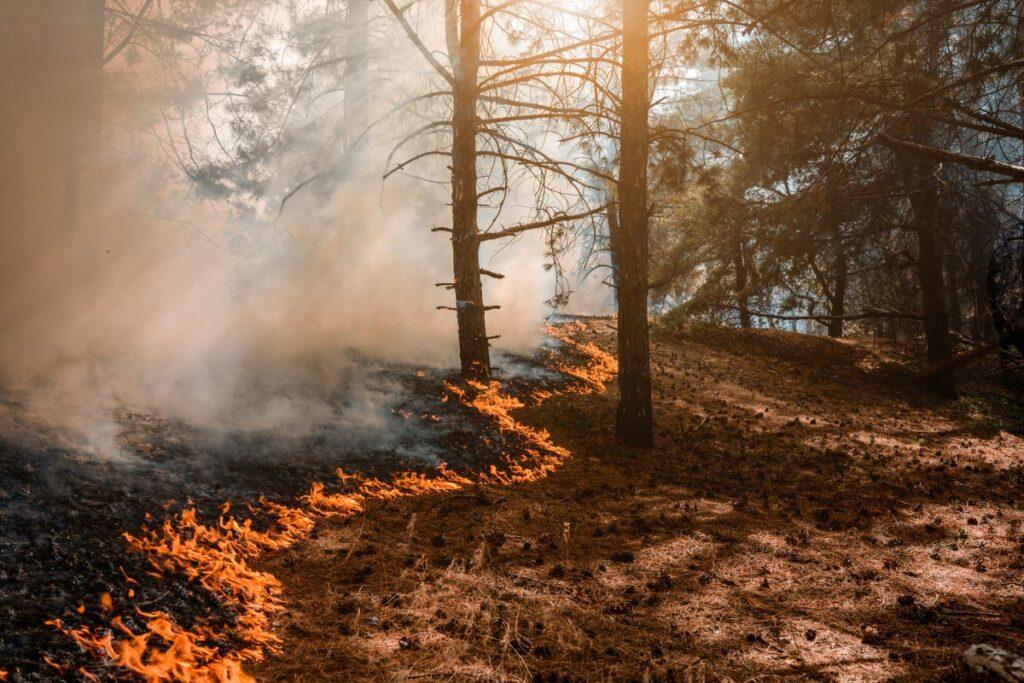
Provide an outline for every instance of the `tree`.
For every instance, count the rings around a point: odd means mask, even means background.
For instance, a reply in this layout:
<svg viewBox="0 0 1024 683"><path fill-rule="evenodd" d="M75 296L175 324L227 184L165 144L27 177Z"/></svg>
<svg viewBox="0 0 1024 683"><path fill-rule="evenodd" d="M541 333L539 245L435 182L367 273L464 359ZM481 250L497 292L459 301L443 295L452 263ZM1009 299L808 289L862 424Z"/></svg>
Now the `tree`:
<svg viewBox="0 0 1024 683"><path fill-rule="evenodd" d="M444 21L448 66L441 63L406 17L413 4L401 8L392 0L384 2L409 39L448 89L415 96L413 102L450 98L450 118L433 120L403 139L399 147L421 135L448 129L451 137L450 151L430 148L388 169L385 178L421 159L451 156L450 181L452 193L452 228L434 228L451 234L454 279L440 285L455 291L455 306L443 307L456 312L462 377L478 381L491 377L490 340L486 325L486 312L498 307L485 304L482 277L505 277L480 268L480 245L493 240L511 239L535 230L560 231L564 226L600 214L607 206L588 207L583 192L591 186L573 173L582 170L577 164L555 158L530 141L530 137L522 127L530 122L558 121L582 116L582 112L566 107L558 83L588 78L582 70L575 70L561 55L575 45L559 45L539 19L524 23L515 13L521 5L543 10L543 4L522 0L502 3L482 12L480 0L444 0ZM517 168L534 188L538 218L506 227L496 227L510 195L513 169ZM507 13L516 27L503 30L510 42L524 42L525 27L539 27L542 36L523 54L480 56L485 26L500 32L503 28L497 19ZM493 211L492 229L480 230L479 220L480 200L484 195L501 197ZM477 183L481 177L489 180L489 187L481 190ZM554 198L562 205L555 209L543 199ZM548 255L557 260L557 249L553 248Z"/></svg>
<svg viewBox="0 0 1024 683"><path fill-rule="evenodd" d="M472 379L490 379L491 367L479 257L477 165L477 116L479 85L480 35L480 0L446 0L445 35L452 66L452 218L452 241L454 284L461 367L464 377Z"/></svg>
<svg viewBox="0 0 1024 683"><path fill-rule="evenodd" d="M650 99L648 88L650 77L650 38L648 30L648 0L622 0L622 95L619 149L618 203L619 207L618 235L612 237L616 248L618 311L619 399L615 433L628 445L651 448L654 441L651 390L648 309L649 275L649 227L648 187L649 137L648 122Z"/></svg>
<svg viewBox="0 0 1024 683"><path fill-rule="evenodd" d="M747 207L754 222L750 234L749 265L732 249L736 282L746 269L757 273L755 296L763 309L749 313L754 320L819 323L832 337L879 328L925 342L928 364L945 367L956 341L971 333L977 342L993 334L985 319L983 271L995 237L1020 219L1014 191L1006 187L1024 178L1019 162L1024 136L1020 126L1020 7L1008 0L981 0L969 3L830 0L826 3L752 0L712 4L720 21L704 40L709 61L723 65L727 98L686 128L726 140L729 152L711 164L728 166L738 180L728 200ZM723 288L721 254L704 250L705 277L686 306L689 311L737 310L733 288ZM953 374L931 373L928 385L939 394L954 395ZM697 231L723 244L734 241L733 225L720 224L717 238L712 225ZM961 258L953 247L969 245L969 259ZM973 330L965 330L966 310L972 309ZM692 259L684 257L680 273L694 268Z"/></svg>

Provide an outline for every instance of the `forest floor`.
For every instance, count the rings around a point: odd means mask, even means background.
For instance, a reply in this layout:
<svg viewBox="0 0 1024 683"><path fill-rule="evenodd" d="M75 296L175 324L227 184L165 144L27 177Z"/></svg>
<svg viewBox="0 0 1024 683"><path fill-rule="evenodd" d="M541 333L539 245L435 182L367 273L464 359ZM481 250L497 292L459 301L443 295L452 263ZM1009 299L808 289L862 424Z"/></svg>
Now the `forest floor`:
<svg viewBox="0 0 1024 683"><path fill-rule="evenodd" d="M702 328L656 332L652 357L658 447L650 453L622 448L613 439L615 394L558 396L516 414L526 424L545 429L574 455L565 467L546 480L513 488L481 488L373 504L364 516L323 522L313 537L262 562L285 583L289 609L278 618L283 651L253 671L259 680L705 680L771 678L829 680L936 680L962 677L962 651L980 641L1024 652L1024 408L990 381L971 384L958 402L939 404L916 388L906 366L880 346L790 334ZM615 343L610 321L594 321L577 333L611 352Z"/></svg>

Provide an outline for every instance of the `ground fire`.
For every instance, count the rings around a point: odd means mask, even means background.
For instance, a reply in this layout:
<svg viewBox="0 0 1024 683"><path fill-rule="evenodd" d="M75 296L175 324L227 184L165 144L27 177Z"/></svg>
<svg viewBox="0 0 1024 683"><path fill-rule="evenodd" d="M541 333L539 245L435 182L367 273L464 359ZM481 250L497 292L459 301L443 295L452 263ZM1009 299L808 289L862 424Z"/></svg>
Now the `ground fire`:
<svg viewBox="0 0 1024 683"><path fill-rule="evenodd" d="M263 552L288 548L311 533L320 517L350 517L365 512L366 502L457 491L477 486L507 486L536 481L554 473L571 453L551 442L548 434L516 421L513 411L524 406L521 400L504 393L500 382L487 383L470 382L465 389L445 383L446 396L481 414L501 433L509 433L521 447L517 452L502 453L502 461L483 472L459 474L443 465L434 472L397 472L387 481L337 471L338 485L347 492L326 492L324 483L312 482L310 492L298 499L294 508L262 499L247 509L250 516L240 522L231 512L230 501L222 504L217 522L205 525L198 521L195 508L187 508L155 529L144 530L140 535L124 534L129 550L144 554L152 566L151 576L182 575L199 584L234 613L231 625L198 623L186 630L162 612L147 612L129 602L117 611L135 612L140 632L134 632L115 611L110 593L103 593L98 602L108 625L98 630L86 626L68 627L60 617L47 622L108 666L115 665L151 681L253 681L241 666L248 661L258 661L280 648L280 639L273 633L272 618L285 608L280 582L272 575L251 566ZM565 390L583 393L603 390L614 377L614 361L592 344L579 344L561 330L552 330L565 343L572 344L575 358L556 363L567 372L563 387L545 390L546 398ZM99 679L85 667L78 667L74 673L86 679ZM71 668L51 659L46 663L63 674ZM269 520L265 531L254 530L254 519ZM218 644L226 642L238 644L226 653ZM126 587L138 582L126 575ZM133 599L133 589L127 587L126 596Z"/></svg>
<svg viewBox="0 0 1024 683"><path fill-rule="evenodd" d="M0 0L0 682L454 681L1024 680L1024 0L62 0Z"/></svg>

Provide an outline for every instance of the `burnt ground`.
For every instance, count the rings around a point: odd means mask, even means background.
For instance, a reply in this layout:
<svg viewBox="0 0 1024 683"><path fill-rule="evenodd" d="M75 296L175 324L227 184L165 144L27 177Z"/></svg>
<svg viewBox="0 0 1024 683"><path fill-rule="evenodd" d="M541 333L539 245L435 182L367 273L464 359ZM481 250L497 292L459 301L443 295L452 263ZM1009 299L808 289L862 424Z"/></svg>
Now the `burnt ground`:
<svg viewBox="0 0 1024 683"><path fill-rule="evenodd" d="M907 367L885 347L787 334L700 328L657 332L653 352L658 448L651 452L624 449L613 440L615 396L563 395L518 413L527 424L546 429L575 455L561 471L539 483L373 503L364 516L323 522L311 538L262 562L285 583L289 608L277 618L283 651L252 672L264 681L381 680L748 680L753 678L831 680L954 680L964 677L960 653L975 642L1024 651L1024 407L989 377L976 377L956 403L938 403L917 388ZM598 322L581 333L611 351L615 342L609 322Z"/></svg>
<svg viewBox="0 0 1024 683"><path fill-rule="evenodd" d="M221 504L229 500L237 510L262 497L283 504L308 491L311 482L332 479L336 468L386 479L390 471L432 469L441 459L455 467L476 469L498 460L503 452L512 448L499 433L480 438L491 427L480 415L454 401L442 402L444 374L410 367L373 365L361 382L390 388L364 427L348 417L354 399L344 392L322 398L338 417L337 423L325 422L299 438L268 431L216 430L124 407L112 414L117 454L89 452L65 445L74 439L33 421L14 395L5 396L0 425L0 671L7 671L12 681L58 680L63 676L47 659L72 671L85 664L94 675L113 679L120 674L98 666L69 639L43 622L57 616L70 626L87 625L103 629L106 617L98 606L101 594L109 593L130 628L135 608L165 612L187 629L199 617L231 620L235 617L195 583L182 578L158 579L150 576L147 558L128 552L120 535L159 521L187 506L195 506L201 519L215 520ZM561 385L565 379L544 370L539 359L507 358L512 389Z"/></svg>

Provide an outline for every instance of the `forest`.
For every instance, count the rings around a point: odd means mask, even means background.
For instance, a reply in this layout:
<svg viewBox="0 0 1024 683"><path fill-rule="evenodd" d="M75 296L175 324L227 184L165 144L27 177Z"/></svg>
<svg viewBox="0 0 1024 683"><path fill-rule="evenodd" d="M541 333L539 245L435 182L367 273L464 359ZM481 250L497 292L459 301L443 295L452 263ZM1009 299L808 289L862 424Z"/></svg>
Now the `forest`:
<svg viewBox="0 0 1024 683"><path fill-rule="evenodd" d="M0 681L726 681L1024 681L1024 0L0 0Z"/></svg>

